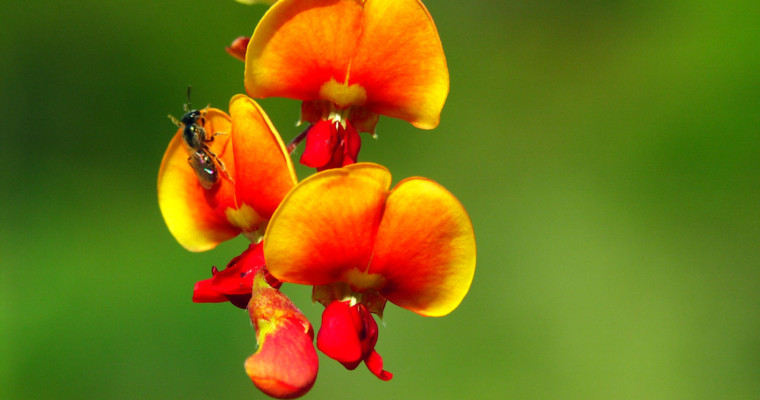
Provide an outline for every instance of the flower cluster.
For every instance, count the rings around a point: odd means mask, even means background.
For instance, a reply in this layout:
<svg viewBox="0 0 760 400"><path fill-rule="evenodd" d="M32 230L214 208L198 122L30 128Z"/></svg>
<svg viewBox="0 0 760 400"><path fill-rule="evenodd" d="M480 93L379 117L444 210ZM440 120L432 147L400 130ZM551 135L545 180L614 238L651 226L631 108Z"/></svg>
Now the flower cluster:
<svg viewBox="0 0 760 400"><path fill-rule="evenodd" d="M310 391L319 368L312 325L279 288L284 283L313 286L312 298L325 306L316 340L316 349L352 370L362 363L381 380L392 379L376 349L379 331L375 316L381 318L387 301L423 316L443 316L454 310L467 294L474 275L476 254L474 234L467 212L452 194L436 182L420 177L405 178L392 187L389 169L375 163L358 163L362 132L373 135L380 115L402 119L421 129L435 129L449 89L449 76L441 43L431 16L420 0L282 0L258 2L273 4L260 21L251 37L236 38L226 51L245 63L245 95L234 95L228 113L215 108L188 111L177 123L179 127L163 158L158 177L158 202L169 231L189 251L205 251L242 233L252 244L222 270L212 267L212 277L195 283L193 302L228 302L247 311L256 332L258 350L244 362L245 371L260 390L274 398L296 398ZM282 97L301 101L301 122L308 127L287 146L254 98ZM306 142L299 162L318 171L298 183L290 154L301 142Z"/></svg>

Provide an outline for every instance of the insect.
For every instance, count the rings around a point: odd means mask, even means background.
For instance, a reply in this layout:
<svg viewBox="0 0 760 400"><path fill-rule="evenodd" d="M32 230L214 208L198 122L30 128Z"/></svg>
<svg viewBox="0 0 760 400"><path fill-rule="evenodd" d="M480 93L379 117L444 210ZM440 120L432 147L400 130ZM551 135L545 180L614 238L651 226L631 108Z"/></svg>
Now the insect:
<svg viewBox="0 0 760 400"><path fill-rule="evenodd" d="M202 187L207 190L212 188L219 180L219 169L228 177L224 164L220 158L210 150L208 143L212 142L215 136L223 133L215 133L214 136L208 137L203 125L205 125L204 112L200 110L190 109L190 97L191 87L188 86L187 96L189 101L184 105L185 113L179 121L171 115L169 115L170 120L182 130L182 136L188 152L188 163L194 171Z"/></svg>

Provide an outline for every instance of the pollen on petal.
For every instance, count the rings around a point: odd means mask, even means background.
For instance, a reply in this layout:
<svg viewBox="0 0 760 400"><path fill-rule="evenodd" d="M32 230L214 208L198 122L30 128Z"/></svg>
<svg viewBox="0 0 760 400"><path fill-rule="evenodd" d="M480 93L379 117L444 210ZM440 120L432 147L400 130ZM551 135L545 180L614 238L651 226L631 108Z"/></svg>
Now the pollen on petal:
<svg viewBox="0 0 760 400"><path fill-rule="evenodd" d="M212 303L229 301L234 305L245 310L251 298L254 275L265 266L262 246L260 243L250 245L242 254L232 259L224 269L220 271L216 267L212 267L212 277L208 279L197 282L193 292L193 302L200 303ZM268 285L277 288L282 284L267 274L264 274Z"/></svg>
<svg viewBox="0 0 760 400"><path fill-rule="evenodd" d="M332 102L339 108L344 108L350 106L363 105L367 99L367 92L361 85L357 84L348 85L344 83L339 83L333 77L322 85L319 92L321 98Z"/></svg>

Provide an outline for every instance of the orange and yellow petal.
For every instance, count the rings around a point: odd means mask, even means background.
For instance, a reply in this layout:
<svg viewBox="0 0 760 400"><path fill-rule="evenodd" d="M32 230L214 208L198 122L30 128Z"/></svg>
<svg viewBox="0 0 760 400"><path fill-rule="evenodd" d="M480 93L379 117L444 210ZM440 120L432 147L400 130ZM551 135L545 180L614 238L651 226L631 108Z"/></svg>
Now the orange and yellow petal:
<svg viewBox="0 0 760 400"><path fill-rule="evenodd" d="M230 113L232 117L232 138L235 168L236 209L249 211L245 217L247 226L241 226L244 230L251 231L260 229L272 215L282 200L297 181L295 171L290 157L280 136L265 113L255 101L244 95L236 95L230 101Z"/></svg>
<svg viewBox="0 0 760 400"><path fill-rule="evenodd" d="M264 252L267 266L271 274L280 281L312 285L322 285L334 282L350 280L360 286L370 286L378 284L370 279L353 281L352 275L361 275L360 271L366 270L371 258L372 248L390 185L391 176L387 169L376 164L360 163L337 169L326 170L311 176L298 184L283 201L269 223L264 241Z"/></svg>
<svg viewBox="0 0 760 400"><path fill-rule="evenodd" d="M433 20L425 6L419 0L367 0L365 4L363 32L351 65L347 83L361 85L369 95L364 107L373 112L408 121L418 128L431 129L438 125L442 109L449 91L449 74L441 42Z"/></svg>
<svg viewBox="0 0 760 400"><path fill-rule="evenodd" d="M213 248L220 243L234 237L240 233L240 229L231 225L225 216L224 210L234 206L234 186L222 171L219 180L211 189L203 189L193 169L188 163L188 152L182 138L181 127L171 141L164 155L159 172L158 183L158 198L160 210L171 233L182 246L191 251L204 251ZM214 137L214 141L209 144L210 148L225 165L226 174L234 176L234 165L229 136L222 134L213 136L217 133L229 133L231 125L230 117L222 111L212 108L203 111L204 127L208 137Z"/></svg>
<svg viewBox="0 0 760 400"><path fill-rule="evenodd" d="M468 291L473 278L476 260L476 249L473 229L468 214L456 198L439 184L424 178L408 178L397 185L388 197L383 217L376 238L373 258L369 273L383 275L388 281L380 293L395 304L425 316L441 316L449 313L458 306Z"/></svg>
<svg viewBox="0 0 760 400"><path fill-rule="evenodd" d="M430 15L422 3L416 0L281 0L269 10L257 27L249 44L246 55L245 87L252 97L279 96L307 101L326 100L341 108L360 105L373 113L404 119L420 128L431 129L438 125L441 111L449 90L449 76L444 54L436 28Z"/></svg>
<svg viewBox="0 0 760 400"><path fill-rule="evenodd" d="M246 52L245 87L250 96L260 98L273 96L305 100L319 99L321 86L331 80L344 82L350 61L353 56L361 27L362 2L354 0L281 0L269 9L256 28Z"/></svg>

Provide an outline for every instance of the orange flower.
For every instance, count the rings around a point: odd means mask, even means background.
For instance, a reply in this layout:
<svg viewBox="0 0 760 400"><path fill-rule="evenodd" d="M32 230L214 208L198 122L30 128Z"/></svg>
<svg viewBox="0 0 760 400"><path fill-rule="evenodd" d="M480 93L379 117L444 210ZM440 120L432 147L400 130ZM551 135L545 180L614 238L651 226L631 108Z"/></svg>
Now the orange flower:
<svg viewBox="0 0 760 400"><path fill-rule="evenodd" d="M259 241L269 219L281 201L296 182L293 165L280 137L264 112L253 100L243 95L235 95L230 102L230 116L218 109L208 108L198 112L195 132L202 136L198 148L191 148L182 137L187 124L182 124L169 145L163 158L158 177L158 200L163 217L170 231L180 244L190 251L204 251L213 248L220 243L243 233L255 242Z"/></svg>
<svg viewBox="0 0 760 400"><path fill-rule="evenodd" d="M265 235L264 252L267 268L279 281L315 285L314 298L329 307L335 302L347 302L348 306L363 304L367 311L381 315L386 300L424 316L443 316L455 309L469 290L475 268L476 253L473 229L466 211L451 193L433 181L417 177L405 179L390 191L391 176L388 170L376 164L361 163L318 173L304 180L289 193L273 216ZM359 310L334 312L337 318L354 321L355 333L337 332L330 336L355 337L360 347L342 352L336 350L335 340L318 338L318 348L331 348L331 355L349 367L362 360L381 378L385 376L379 356L373 351L372 325ZM329 324L332 330L337 325L353 329L349 323Z"/></svg>
<svg viewBox="0 0 760 400"><path fill-rule="evenodd" d="M440 39L432 18L420 0L280 0L270 8L258 25L247 48L245 72L245 87L250 96L260 98L275 96L303 100L302 121L315 122L322 119L353 123L357 131L373 133L378 114L403 119L420 128L431 129L438 125L441 111L449 89L449 75Z"/></svg>

